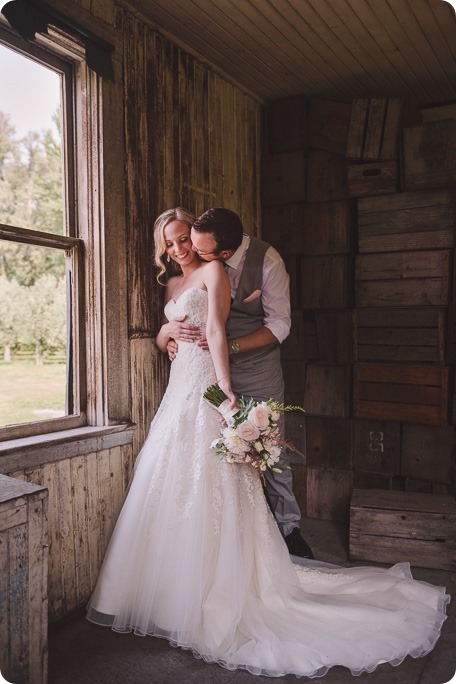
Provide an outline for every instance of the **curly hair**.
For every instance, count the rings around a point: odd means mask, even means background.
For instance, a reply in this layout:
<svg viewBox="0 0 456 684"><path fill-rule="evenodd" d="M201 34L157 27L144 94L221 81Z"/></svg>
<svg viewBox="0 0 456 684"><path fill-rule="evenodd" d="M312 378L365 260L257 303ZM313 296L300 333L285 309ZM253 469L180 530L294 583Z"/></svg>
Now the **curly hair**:
<svg viewBox="0 0 456 684"><path fill-rule="evenodd" d="M167 225L173 221L180 221L188 225L189 229L191 228L195 217L190 211L182 207L178 207L168 210L159 215L154 224L154 242L155 246L154 261L159 270L157 281L162 285L166 284L161 279L164 274L170 275L181 272L180 266L171 258L168 268L163 259L166 253L166 241L164 235L164 231Z"/></svg>

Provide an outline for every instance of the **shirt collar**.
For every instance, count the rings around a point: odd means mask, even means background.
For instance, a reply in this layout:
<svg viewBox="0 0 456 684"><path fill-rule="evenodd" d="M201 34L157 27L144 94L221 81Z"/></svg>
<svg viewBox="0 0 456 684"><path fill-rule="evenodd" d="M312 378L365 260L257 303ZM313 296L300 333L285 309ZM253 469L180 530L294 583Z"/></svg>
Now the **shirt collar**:
<svg viewBox="0 0 456 684"><path fill-rule="evenodd" d="M248 247L250 238L248 234L244 234L241 244L231 257L224 263L234 269L238 268L244 254Z"/></svg>

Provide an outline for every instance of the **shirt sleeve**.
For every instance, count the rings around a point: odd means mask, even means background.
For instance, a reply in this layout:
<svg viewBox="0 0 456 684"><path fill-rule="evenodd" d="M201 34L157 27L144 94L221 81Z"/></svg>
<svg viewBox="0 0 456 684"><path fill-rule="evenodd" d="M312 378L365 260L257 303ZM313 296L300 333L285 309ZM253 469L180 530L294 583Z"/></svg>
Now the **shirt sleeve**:
<svg viewBox="0 0 456 684"><path fill-rule="evenodd" d="M266 252L263 264L262 295L262 302L264 313L264 325L270 330L280 343L289 335L291 326L291 318L290 291L289 287L290 279L283 260L275 248L270 246Z"/></svg>

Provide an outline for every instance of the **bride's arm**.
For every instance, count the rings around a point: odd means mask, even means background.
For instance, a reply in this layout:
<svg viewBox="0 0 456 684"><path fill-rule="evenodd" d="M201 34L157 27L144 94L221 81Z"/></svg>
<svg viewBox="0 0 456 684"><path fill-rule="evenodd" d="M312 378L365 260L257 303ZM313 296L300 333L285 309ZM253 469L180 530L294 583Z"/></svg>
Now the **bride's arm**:
<svg viewBox="0 0 456 684"><path fill-rule="evenodd" d="M208 294L208 317L206 327L206 336L214 365L218 384L228 397L233 408L236 402L236 397L232 391L231 384L225 326L230 307L231 297L229 279L221 263L217 261L211 261L204 268L204 281Z"/></svg>

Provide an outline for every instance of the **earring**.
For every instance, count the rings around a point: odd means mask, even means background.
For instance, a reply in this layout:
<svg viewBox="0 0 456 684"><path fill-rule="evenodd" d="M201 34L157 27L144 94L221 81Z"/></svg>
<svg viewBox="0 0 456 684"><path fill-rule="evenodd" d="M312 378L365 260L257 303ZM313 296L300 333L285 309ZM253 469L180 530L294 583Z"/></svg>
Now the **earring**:
<svg viewBox="0 0 456 684"><path fill-rule="evenodd" d="M170 256L168 253L167 257L167 261L169 264L170 260Z"/></svg>

